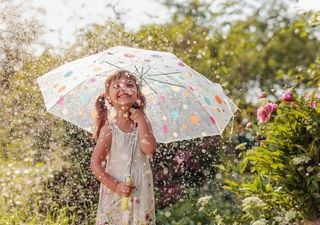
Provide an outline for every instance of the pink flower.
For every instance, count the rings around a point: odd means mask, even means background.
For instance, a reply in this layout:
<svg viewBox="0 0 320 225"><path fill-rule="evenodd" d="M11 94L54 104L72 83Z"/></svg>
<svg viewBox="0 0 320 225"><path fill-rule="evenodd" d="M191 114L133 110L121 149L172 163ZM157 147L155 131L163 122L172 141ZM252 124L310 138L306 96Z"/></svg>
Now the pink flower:
<svg viewBox="0 0 320 225"><path fill-rule="evenodd" d="M271 105L272 111L272 112L276 110L278 107L279 106L275 103L267 103Z"/></svg>
<svg viewBox="0 0 320 225"><path fill-rule="evenodd" d="M270 117L272 112L274 112L277 108L277 104L273 103L267 103L267 104L261 107L257 110L257 115L259 122L260 123L268 121Z"/></svg>
<svg viewBox="0 0 320 225"><path fill-rule="evenodd" d="M289 102L291 102L293 99L293 92L292 94L291 90L286 90L282 95L281 97L284 101Z"/></svg>
<svg viewBox="0 0 320 225"><path fill-rule="evenodd" d="M316 108L318 101L317 100L313 100L311 103L311 107L314 108Z"/></svg>

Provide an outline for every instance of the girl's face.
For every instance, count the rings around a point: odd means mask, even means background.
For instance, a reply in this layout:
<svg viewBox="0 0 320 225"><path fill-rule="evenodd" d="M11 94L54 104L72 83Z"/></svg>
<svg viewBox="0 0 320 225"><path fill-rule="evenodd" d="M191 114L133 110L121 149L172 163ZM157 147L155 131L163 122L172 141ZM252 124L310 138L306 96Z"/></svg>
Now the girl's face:
<svg viewBox="0 0 320 225"><path fill-rule="evenodd" d="M137 101L138 97L138 94L137 85L134 80L130 78L131 77L125 75L121 75L119 78L114 80L110 82L110 84L107 95L113 106L123 108L121 107L131 108L133 104Z"/></svg>

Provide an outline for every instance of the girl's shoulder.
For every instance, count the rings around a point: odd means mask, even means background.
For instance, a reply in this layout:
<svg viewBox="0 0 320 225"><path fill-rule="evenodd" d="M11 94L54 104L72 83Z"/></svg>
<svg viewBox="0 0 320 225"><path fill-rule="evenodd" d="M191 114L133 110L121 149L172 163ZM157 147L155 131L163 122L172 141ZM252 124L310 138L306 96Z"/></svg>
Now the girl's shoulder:
<svg viewBox="0 0 320 225"><path fill-rule="evenodd" d="M105 123L101 128L100 133L106 136L112 136L112 131L113 127L112 129L112 124L109 123Z"/></svg>

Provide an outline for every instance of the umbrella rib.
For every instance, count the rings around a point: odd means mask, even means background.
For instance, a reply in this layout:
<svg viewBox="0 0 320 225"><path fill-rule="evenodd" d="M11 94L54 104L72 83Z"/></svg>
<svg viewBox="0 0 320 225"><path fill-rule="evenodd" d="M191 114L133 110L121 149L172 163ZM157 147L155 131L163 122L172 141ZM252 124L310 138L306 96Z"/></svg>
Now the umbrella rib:
<svg viewBox="0 0 320 225"><path fill-rule="evenodd" d="M103 62L118 68L122 68L118 66L107 61L101 61Z"/></svg>
<svg viewBox="0 0 320 225"><path fill-rule="evenodd" d="M182 72L170 72L168 73L164 73L156 74L148 75L152 77L154 76L167 75L175 74L180 73Z"/></svg>
<svg viewBox="0 0 320 225"><path fill-rule="evenodd" d="M175 86L179 86L180 87L185 88L187 87L183 86L171 83L167 82L161 81L154 79L146 77L146 79L147 79L161 83L167 84Z"/></svg>
<svg viewBox="0 0 320 225"><path fill-rule="evenodd" d="M140 74L140 73L137 67L136 66L135 64L134 66L136 71L139 76Z"/></svg>
<svg viewBox="0 0 320 225"><path fill-rule="evenodd" d="M141 77L141 79L154 91L158 96L158 93L154 90L156 89L153 89L145 79Z"/></svg>
<svg viewBox="0 0 320 225"><path fill-rule="evenodd" d="M142 74L139 78L143 77L151 68L148 68L148 70Z"/></svg>

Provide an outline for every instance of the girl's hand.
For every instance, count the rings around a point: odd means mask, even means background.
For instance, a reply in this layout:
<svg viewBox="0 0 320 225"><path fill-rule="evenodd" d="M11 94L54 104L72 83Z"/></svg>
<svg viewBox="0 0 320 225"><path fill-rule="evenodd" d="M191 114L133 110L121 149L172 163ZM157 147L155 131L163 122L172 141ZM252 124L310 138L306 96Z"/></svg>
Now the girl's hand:
<svg viewBox="0 0 320 225"><path fill-rule="evenodd" d="M136 123L138 123L142 120L145 119L145 115L143 111L141 109L137 109L131 108L130 111L130 119Z"/></svg>
<svg viewBox="0 0 320 225"><path fill-rule="evenodd" d="M133 191L135 188L135 186L129 185L126 183L118 183L116 187L116 190L115 191L119 196L126 197L130 196Z"/></svg>

